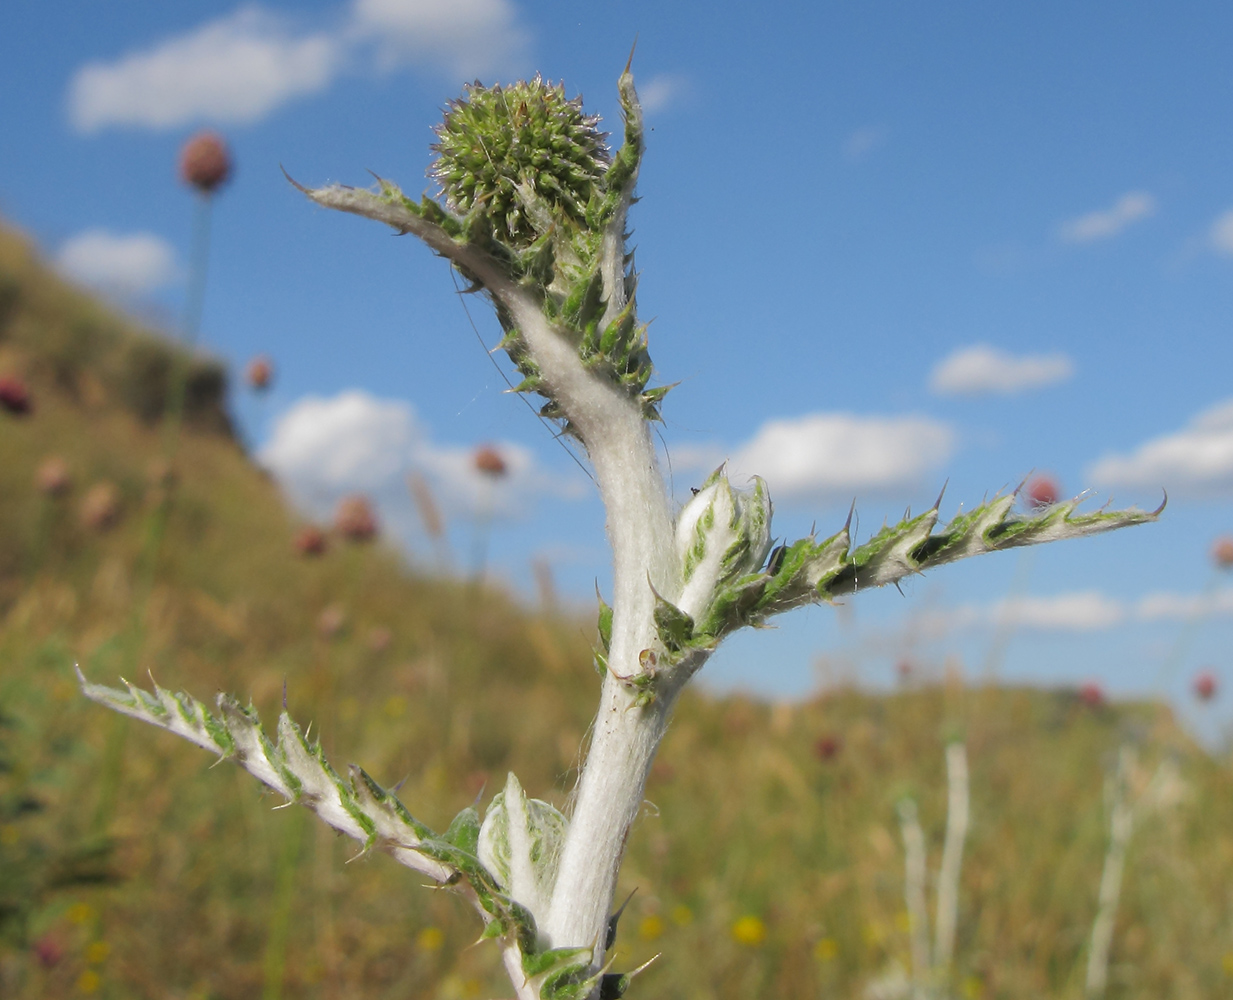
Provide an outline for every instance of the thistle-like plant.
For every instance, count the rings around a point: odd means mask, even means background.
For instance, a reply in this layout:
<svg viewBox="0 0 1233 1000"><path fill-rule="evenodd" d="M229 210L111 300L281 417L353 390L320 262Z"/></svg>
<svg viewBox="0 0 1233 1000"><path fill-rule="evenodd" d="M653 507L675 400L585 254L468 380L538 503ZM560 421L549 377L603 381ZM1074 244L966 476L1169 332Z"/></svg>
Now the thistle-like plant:
<svg viewBox="0 0 1233 1000"><path fill-rule="evenodd" d="M763 481L738 489L720 467L682 508L676 510L658 466L650 430L670 385L653 386L646 326L638 321L627 221L643 152L643 120L628 65L617 83L624 120L623 143L614 153L579 101L537 78L508 87L472 85L444 113L433 168L442 196L413 200L382 178L374 189L297 187L319 205L374 219L421 240L489 299L505 335L500 344L523 378L517 391L542 396L542 415L582 444L604 503L613 555L613 602L600 604L596 661L603 678L600 705L570 817L527 795L513 775L483 813L465 809L442 834L433 832L356 766L344 781L284 713L272 742L252 712L223 697L216 716L187 695L83 685L87 696L170 730L224 757L233 758L282 795L306 805L332 826L469 897L485 923L484 937L496 939L519 1000L618 997L634 973L610 971L604 958L615 938L614 891L627 835L643 801L645 782L677 697L727 634L796 607L875 587L972 555L1098 532L1155 519L1158 513L1135 510L1077 513L1078 501L1061 502L1027 517L1014 513L1015 495L998 495L938 528L939 503L853 547L848 524L829 537L773 543L771 498Z"/></svg>

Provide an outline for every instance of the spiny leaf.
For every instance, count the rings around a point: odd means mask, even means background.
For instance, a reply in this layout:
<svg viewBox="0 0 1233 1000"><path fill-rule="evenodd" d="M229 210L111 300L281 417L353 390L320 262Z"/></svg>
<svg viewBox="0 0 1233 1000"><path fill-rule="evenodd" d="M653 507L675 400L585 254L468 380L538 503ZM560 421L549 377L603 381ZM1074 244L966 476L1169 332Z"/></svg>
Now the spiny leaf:
<svg viewBox="0 0 1233 1000"><path fill-rule="evenodd" d="M1083 536L1157 520L1165 505L1151 512L1133 508L1116 511L1101 510L1088 514L1076 514L1081 498L1057 504L1033 515L1018 515L1012 512L1015 495L999 495L970 511L958 514L945 528L935 532L938 505L916 517L882 528L872 539L849 552L848 527L823 543L815 543L812 538L799 540L786 548L777 572L770 576L753 615L760 619L809 601L826 601L841 595L894 583L910 575L966 557L1033 544Z"/></svg>
<svg viewBox="0 0 1233 1000"><path fill-rule="evenodd" d="M445 842L473 855L477 855L479 834L481 826L478 812L474 806L469 806L458 813L447 829L442 838Z"/></svg>
<svg viewBox="0 0 1233 1000"><path fill-rule="evenodd" d="M653 614L654 620L660 640L669 651L678 651L685 647L694 634L694 620L690 615L656 594L656 602Z"/></svg>
<svg viewBox="0 0 1233 1000"><path fill-rule="evenodd" d="M603 599L597 588L596 592L599 603L598 630L601 643L605 654L610 652L613 622L613 609Z"/></svg>
<svg viewBox="0 0 1233 1000"><path fill-rule="evenodd" d="M591 956L591 948L560 948L524 953L522 957L522 967L525 974L532 979L554 970L559 971L580 969L585 970L589 967Z"/></svg>
<svg viewBox="0 0 1233 1000"><path fill-rule="evenodd" d="M155 685L152 694L126 682L127 691L90 683L77 671L83 693L91 700L169 731L225 759L233 759L270 788L316 812L331 827L361 842L365 847L380 846L401 863L444 883L454 878L457 867L432 856L424 850L432 831L413 819L401 803L355 766L351 769L352 782L343 781L326 760L319 744L310 744L300 729L284 711L278 723L278 742L269 740L255 712L223 694L218 697L219 716L212 715L201 703L184 693L173 694Z"/></svg>

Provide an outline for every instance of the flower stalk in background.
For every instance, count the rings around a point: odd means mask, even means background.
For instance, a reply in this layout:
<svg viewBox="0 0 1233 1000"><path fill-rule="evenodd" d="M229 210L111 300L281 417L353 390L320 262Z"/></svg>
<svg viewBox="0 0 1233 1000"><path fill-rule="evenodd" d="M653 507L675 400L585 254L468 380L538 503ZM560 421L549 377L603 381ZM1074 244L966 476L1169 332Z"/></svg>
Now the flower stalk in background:
<svg viewBox="0 0 1233 1000"><path fill-rule="evenodd" d="M950 983L958 914L958 895L963 852L969 824L969 778L965 743L955 741L946 746L946 758L948 789L946 830L942 857L936 880L936 905L933 948L930 952L926 886L927 878L926 844L915 801L906 796L897 804L905 855L905 903L908 919L911 972L905 990L899 988L903 971L896 966L888 976L875 983L871 992L879 995L896 993L909 994L912 1000L951 996Z"/></svg>
<svg viewBox="0 0 1233 1000"><path fill-rule="evenodd" d="M487 560L488 546L495 506L497 484L508 476L508 466L501 454L493 445L481 445L472 455L472 464L482 481L481 494L476 512L472 564L473 579L478 582L483 579Z"/></svg>
<svg viewBox="0 0 1233 1000"><path fill-rule="evenodd" d="M613 594L600 608L596 660L603 678L598 712L571 816L527 795L513 775L483 814L469 807L443 832L432 831L356 766L344 780L284 712L271 742L253 713L224 696L215 715L187 695L83 685L87 696L167 729L238 763L285 797L308 806L332 827L461 893L474 904L501 953L518 1000L602 1000L622 996L635 972L612 970L606 956L616 938L613 894L627 836L642 804L647 777L679 694L726 635L794 608L875 587L972 555L1094 533L1154 520L1159 511L1077 511L1078 500L1055 503L1027 516L1014 513L1015 495L997 495L936 530L941 502L853 547L848 523L830 537L772 543L770 494L761 479L740 488L719 468L682 510L676 510L658 465L650 429L671 386L653 384L646 324L639 322L628 220L643 151L643 120L629 66L617 82L624 124L620 149L610 151L594 117L541 78L504 87L471 86L447 110L435 146L442 197L413 200L384 178L373 191L337 186L302 191L316 204L376 220L421 240L490 300L504 334L500 345L523 378L516 391L541 397L541 413L584 447L606 509L613 560Z"/></svg>

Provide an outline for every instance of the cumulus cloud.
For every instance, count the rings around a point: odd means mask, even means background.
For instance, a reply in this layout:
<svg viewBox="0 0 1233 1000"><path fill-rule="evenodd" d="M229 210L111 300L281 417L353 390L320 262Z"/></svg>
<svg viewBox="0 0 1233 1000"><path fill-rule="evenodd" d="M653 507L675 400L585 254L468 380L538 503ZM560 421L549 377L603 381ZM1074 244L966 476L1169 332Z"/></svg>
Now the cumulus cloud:
<svg viewBox="0 0 1233 1000"><path fill-rule="evenodd" d="M920 624L934 634L977 628L1019 628L1029 630L1083 632L1104 630L1125 624L1188 621L1220 616L1233 616L1233 589L1226 588L1212 593L1190 593L1156 592L1135 600L1120 600L1097 591L1070 592L1049 596L1031 596L1006 599L986 604L969 604L930 613Z"/></svg>
<svg viewBox="0 0 1233 1000"><path fill-rule="evenodd" d="M1218 252L1225 255L1233 255L1233 209L1219 216L1212 224L1209 235L1212 247Z"/></svg>
<svg viewBox="0 0 1233 1000"><path fill-rule="evenodd" d="M75 72L69 87L69 116L74 127L88 134L109 126L133 126L164 129L204 120L222 123L255 122L292 98L321 91L332 82L343 60L336 41L326 34L295 36L283 20L252 6L149 48L128 54L113 62L91 62Z"/></svg>
<svg viewBox="0 0 1233 1000"><path fill-rule="evenodd" d="M773 497L778 500L823 501L891 491L915 485L949 459L955 448L955 433L949 425L921 416L865 417L840 413L820 413L766 422L753 438L730 453L714 447L675 450L672 457L676 464L693 468L714 467L728 457L730 475L737 479L756 474L766 479Z"/></svg>
<svg viewBox="0 0 1233 1000"><path fill-rule="evenodd" d="M293 404L279 418L267 443L259 451L258 460L273 473L294 501L314 516L326 517L340 498L355 491L372 495L387 517L407 521L411 502L404 479L413 470L428 477L441 500L470 516L480 511L513 517L537 495L550 494L572 499L586 492L580 481L551 476L539 467L529 449L510 441L495 444L508 470L498 489L474 464L474 448L434 443L412 407L404 401L379 399L361 390L348 390L330 398L306 397Z"/></svg>
<svg viewBox="0 0 1233 1000"><path fill-rule="evenodd" d="M388 69L410 64L430 65L466 77L502 70L525 48L528 37L510 0L355 0L337 14L338 24L330 31L304 32L282 17L256 6L246 6L229 15L120 58L87 63L74 73L67 92L70 123L84 134L119 125L164 130L202 121L224 124L256 122L291 100L326 90L347 68L368 63L375 48L380 64Z"/></svg>
<svg viewBox="0 0 1233 1000"><path fill-rule="evenodd" d="M1039 355L1013 355L985 344L979 344L957 350L938 363L931 372L929 383L931 391L939 395L1010 395L1041 388L1067 380L1074 375L1074 364L1068 356L1058 353Z"/></svg>
<svg viewBox="0 0 1233 1000"><path fill-rule="evenodd" d="M420 432L412 406L400 401L380 400L363 391L351 390L331 398L307 397L293 404L277 421L272 435L257 457L294 492L333 494L377 489L402 473L420 442Z"/></svg>
<svg viewBox="0 0 1233 1000"><path fill-rule="evenodd" d="M994 625L1042 630L1087 631L1109 628L1121 622L1126 614L1121 602L1095 591L1085 591L1046 597L1025 597L1002 600L991 606L989 617Z"/></svg>
<svg viewBox="0 0 1233 1000"><path fill-rule="evenodd" d="M1143 191L1133 191L1125 194L1108 209L1094 211L1064 222L1059 228L1059 236L1064 242L1085 243L1111 238L1119 234L1131 224L1154 214L1157 204L1151 194Z"/></svg>
<svg viewBox="0 0 1233 1000"><path fill-rule="evenodd" d="M986 604L967 604L930 613L922 623L931 632L942 634L949 631L979 628L1023 629L1027 630L1080 632L1104 630L1123 622L1129 615L1123 602L1096 591L1083 591L1046 596L1028 596L1004 599Z"/></svg>
<svg viewBox="0 0 1233 1000"><path fill-rule="evenodd" d="M870 125L859 128L846 137L842 145L843 156L851 162L860 162L885 143L889 133L885 126L875 125Z"/></svg>
<svg viewBox="0 0 1233 1000"><path fill-rule="evenodd" d="M1144 621L1192 621L1210 617L1233 615L1233 589L1225 588L1218 591L1198 594L1182 594L1163 592L1149 594L1138 601L1136 607L1136 617Z"/></svg>
<svg viewBox="0 0 1233 1000"><path fill-rule="evenodd" d="M1091 466L1087 477L1095 484L1108 487L1164 488L1173 496L1187 495L1208 497L1233 495L1233 398L1215 405L1197 415L1187 426L1178 431L1150 439L1128 454L1108 454Z"/></svg>
<svg viewBox="0 0 1233 1000"><path fill-rule="evenodd" d="M147 294L176 280L178 270L176 253L168 242L155 234L146 232L116 234L100 229L91 229L78 234L65 241L56 257L56 265L63 274L81 283L128 296Z"/></svg>
<svg viewBox="0 0 1233 1000"><path fill-rule="evenodd" d="M519 24L515 7L507 0L354 0L351 10L352 30L356 36L377 41L380 55L387 64L397 64L409 60L421 60L445 67L460 76L467 77L503 69L524 50L529 40L528 34Z"/></svg>

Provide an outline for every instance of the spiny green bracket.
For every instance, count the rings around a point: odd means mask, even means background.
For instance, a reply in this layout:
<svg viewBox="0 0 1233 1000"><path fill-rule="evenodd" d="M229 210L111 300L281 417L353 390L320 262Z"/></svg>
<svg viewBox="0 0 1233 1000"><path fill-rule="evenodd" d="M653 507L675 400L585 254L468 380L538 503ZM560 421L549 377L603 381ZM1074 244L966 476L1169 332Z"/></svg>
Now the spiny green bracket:
<svg viewBox="0 0 1233 1000"><path fill-rule="evenodd" d="M869 541L852 549L850 535L851 515L841 531L819 542L814 535L771 550L766 566L732 580L722 579L706 612L695 621L657 595L655 618L663 651L656 660L660 671L686 660L693 652L713 649L722 637L743 626L759 626L772 616L806 604L830 602L837 597L898 582L904 578L947 563L990 552L1088 535L1157 520L1165 505L1151 512L1137 509L1076 513L1083 497L1055 504L1036 514L1024 516L1012 512L1018 494L1000 495L963 514L935 533L941 499L927 512L880 529Z"/></svg>
<svg viewBox="0 0 1233 1000"><path fill-rule="evenodd" d="M435 252L450 259L475 289L490 294L505 335L501 344L523 377L515 391L538 393L547 399L540 413L573 429L528 348L515 320L511 294L526 295L556 332L572 344L584 366L635 399L646 419L659 419L659 405L671 386L647 387L654 369L647 348L647 326L638 322L635 302L636 278L625 225L644 148L642 115L628 66L617 84L624 121L624 144L610 155L597 117L583 114L580 99L566 100L563 85L548 85L539 77L504 87L469 85L463 98L451 102L439 127L433 175L440 183L443 203L425 195L418 203L404 195L397 185L379 178L376 192L338 186L310 190L291 182L316 203L381 221L423 240Z"/></svg>

